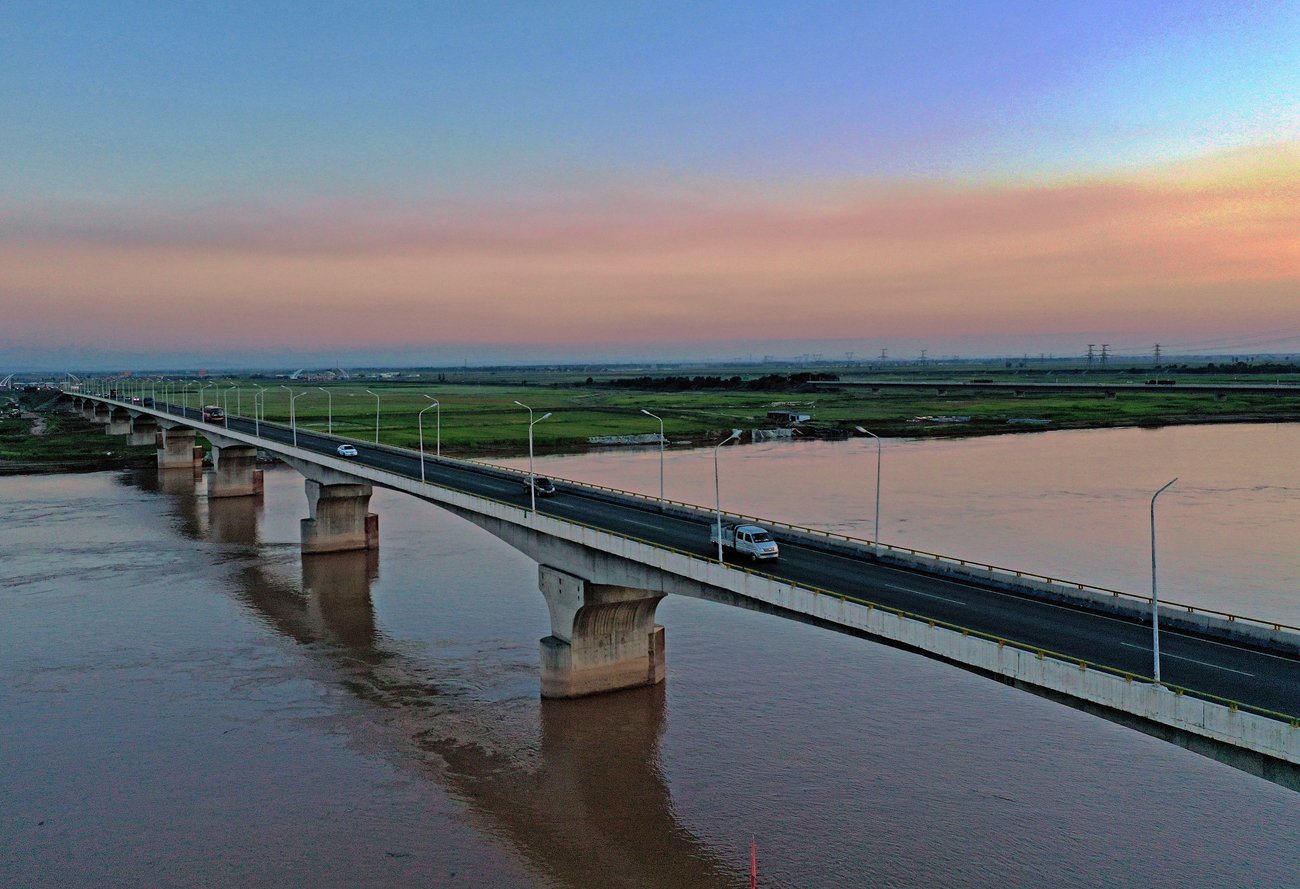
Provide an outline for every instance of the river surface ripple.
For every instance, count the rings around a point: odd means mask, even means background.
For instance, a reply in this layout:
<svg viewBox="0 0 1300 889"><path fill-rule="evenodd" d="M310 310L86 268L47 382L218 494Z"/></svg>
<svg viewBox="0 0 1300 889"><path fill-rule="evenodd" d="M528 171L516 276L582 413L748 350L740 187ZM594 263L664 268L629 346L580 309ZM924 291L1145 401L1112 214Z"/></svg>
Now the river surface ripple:
<svg viewBox="0 0 1300 889"><path fill-rule="evenodd" d="M306 502L296 473L270 470L264 496L209 502L193 479L111 474L0 479L0 886L411 886L716 887L746 885L750 837L757 837L762 885L785 887L1271 887L1300 885L1300 795L1170 745L912 654L751 612L669 597L658 610L668 635L669 680L662 688L565 703L539 702L537 640L550 629L531 561L471 525L403 495L378 490L371 505L381 516L381 553L302 558L296 541ZM1182 429L1145 433L1039 435L969 442L886 443L887 538L987 558L1100 580L1141 578L1142 491L1179 474L1187 484L1169 504L1170 577L1180 556L1202 557L1178 535L1227 535L1271 567L1254 573L1228 546L1181 598L1251 588L1254 611L1288 602L1295 557L1256 538L1295 540L1294 468L1250 448L1297 443L1290 427L1235 427L1248 438L1215 438L1198 464ZM795 521L863 530L875 461L855 443L743 448L723 455L727 505ZM546 471L657 491L655 452L549 459ZM698 501L711 455L671 453L669 496ZM1059 484L1033 495L1033 481L1054 468ZM1148 448L1163 449L1170 461L1134 465ZM1196 525L1207 510L1218 513L1218 531ZM1114 550L1085 563L1091 542Z"/></svg>

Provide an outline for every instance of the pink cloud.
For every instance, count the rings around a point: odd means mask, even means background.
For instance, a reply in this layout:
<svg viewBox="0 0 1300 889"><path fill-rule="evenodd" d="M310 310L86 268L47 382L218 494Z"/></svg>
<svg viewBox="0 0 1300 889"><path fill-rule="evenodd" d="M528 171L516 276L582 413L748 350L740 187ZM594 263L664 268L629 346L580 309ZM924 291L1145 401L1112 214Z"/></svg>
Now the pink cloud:
<svg viewBox="0 0 1300 889"><path fill-rule="evenodd" d="M1192 335L1278 324L1295 317L1300 273L1300 168L1292 153L1257 170L1210 170L1031 186L850 186L768 201L754 195L624 196L486 205L444 203L431 209L357 204L302 206L292 212L220 206L186 212L112 212L53 208L6 213L0 225L0 290L11 335L29 342L119 344L141 349L162 338L177 346L219 339L241 349L407 346L422 343L649 343L761 339L1025 333L1152 326Z"/></svg>

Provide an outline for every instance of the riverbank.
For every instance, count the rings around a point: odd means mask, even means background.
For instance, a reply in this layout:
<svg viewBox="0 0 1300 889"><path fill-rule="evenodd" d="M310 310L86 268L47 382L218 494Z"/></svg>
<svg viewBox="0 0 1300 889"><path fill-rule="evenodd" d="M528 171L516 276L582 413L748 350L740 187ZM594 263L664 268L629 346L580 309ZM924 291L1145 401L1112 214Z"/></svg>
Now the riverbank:
<svg viewBox="0 0 1300 889"><path fill-rule="evenodd" d="M957 392L890 390L880 393L853 387L813 387L797 376L782 378L763 388L723 388L704 386L638 388L577 380L478 383L392 382L292 387L297 399L292 420L302 427L414 449L420 447L458 457L502 459L528 454L528 414L520 403L531 405L535 417L551 414L533 427L535 454L573 454L612 447L609 438L657 436L660 416L667 441L675 448L711 446L738 428L745 442L775 435L797 439L834 439L855 436L859 425L884 438L953 439L1064 430L1244 423L1300 422L1300 405L1294 397L1236 393L1224 397L1166 389L1124 392L1114 398L1100 392ZM34 435L32 419L6 419L0 427L0 473L102 470L134 465L153 456L151 447L128 448L120 438L105 438L102 426L80 419L42 392L21 395L18 400L25 413L45 419L49 428ZM207 392L206 402L219 401L230 411L251 415L259 381L233 380ZM266 420L290 424L289 388L267 387L258 404ZM145 395L164 397L153 387Z"/></svg>
<svg viewBox="0 0 1300 889"><path fill-rule="evenodd" d="M64 411L46 410L38 413L26 411L19 417L10 417L0 420L0 475L39 474L116 470L153 465L156 453L154 447L128 447L123 438L106 436L103 427Z"/></svg>

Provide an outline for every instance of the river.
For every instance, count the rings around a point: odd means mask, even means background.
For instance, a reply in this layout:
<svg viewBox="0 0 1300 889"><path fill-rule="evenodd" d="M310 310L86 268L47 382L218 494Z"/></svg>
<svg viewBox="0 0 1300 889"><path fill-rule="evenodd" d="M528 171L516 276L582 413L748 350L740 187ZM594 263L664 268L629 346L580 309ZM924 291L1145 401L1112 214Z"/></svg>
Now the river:
<svg viewBox="0 0 1300 889"><path fill-rule="evenodd" d="M273 469L261 497L209 502L193 481L142 473L0 478L0 884L30 886L411 886L716 887L746 885L751 837L758 842L761 886L786 887L1197 887L1298 885L1300 795L1146 736L920 657L777 618L673 597L658 609L667 631L669 678L663 687L573 702L538 701L537 642L549 629L533 563L475 527L404 495L379 490L371 504L382 520L380 553L302 558L296 541L306 502L296 473ZM1293 427L1214 427L1019 436L961 442L885 442L884 539L1142 590L1148 492L1177 474L1182 478L1160 510L1171 597L1293 616L1296 471L1285 456L1297 439ZM874 452L850 442L747 446L720 454L726 507L870 536ZM659 454L643 451L546 458L543 471L656 493ZM704 450L669 452L668 496L699 502L712 493L712 456Z"/></svg>

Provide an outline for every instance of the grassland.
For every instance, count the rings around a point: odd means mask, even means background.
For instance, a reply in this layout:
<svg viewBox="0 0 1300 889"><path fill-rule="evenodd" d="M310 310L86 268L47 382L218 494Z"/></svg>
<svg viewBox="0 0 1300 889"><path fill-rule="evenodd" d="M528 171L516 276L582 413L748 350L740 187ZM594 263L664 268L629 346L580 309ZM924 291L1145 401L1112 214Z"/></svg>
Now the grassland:
<svg viewBox="0 0 1300 889"><path fill-rule="evenodd" d="M70 414L56 411L42 411L36 416L29 416L0 418L0 474L37 472L105 470L145 464L154 458L154 447L128 447L124 438L105 436L104 427ZM15 403L22 408L33 407L31 399L20 399ZM42 402L48 401L48 395L37 399Z"/></svg>
<svg viewBox="0 0 1300 889"><path fill-rule="evenodd" d="M748 388L758 374L737 377L735 385L665 386L661 377L644 385L615 384L618 373L528 371L468 371L462 374L401 374L401 378L354 381L299 381L270 377L206 380L202 404L224 403L232 413L253 416L255 395L266 420L288 424L290 390L296 395L294 415L299 426L374 441L378 395L380 442L415 448L421 439L417 417L422 410L425 449L436 450L440 415L442 452L457 456L497 457L527 453L528 412L515 402L532 405L535 417L552 414L534 427L537 453L586 450L592 437L657 433L659 422L641 413L644 408L662 417L668 441L701 445L713 443L733 429L771 428L768 411L791 410L814 417L798 435L841 435L860 425L885 437L958 437L1068 429L1226 422L1291 422L1300 420L1300 398L1285 395L1233 394L1223 399L1164 386L1129 390L1110 400L1100 392L1038 391L957 391L940 396L935 389L886 389L880 394L852 386L821 388L796 379L777 379L764 389ZM32 418L0 420L0 471L110 468L147 460L152 448L128 448L121 438L104 436L103 427L55 410L45 410L45 434L34 436ZM1186 383L1263 382L1258 378L1202 373L1185 379ZM29 410L51 400L48 392L20 396L20 407ZM1134 383L1133 374L1088 375L1089 382ZM911 374L904 379L954 379L951 370ZM163 399L161 384L147 379L142 394ZM1032 382L1061 377L1015 372L1014 379ZM185 400L191 408L201 403L192 380ZM178 385L172 397L183 400Z"/></svg>
<svg viewBox="0 0 1300 889"><path fill-rule="evenodd" d="M416 415L437 399L441 405L441 440L444 453L468 456L518 454L527 450L528 412L514 402L531 405L536 418L550 412L552 416L533 427L538 452L583 449L591 437L658 432L658 423L640 412L645 408L663 418L667 439L702 444L717 440L731 430L769 427L768 410L791 410L814 415L809 435L849 429L859 424L882 436L945 437L1033 432L1054 429L1141 426L1212 422L1291 421L1300 419L1300 399L1261 395L1235 395L1219 401L1210 395L1161 390L1128 393L1109 400L1101 393L966 393L961 397L903 390L874 395L867 390L794 387L786 391L695 390L675 392L612 388L598 383L560 382L541 384L383 383L366 386L334 384L325 389L302 387L294 408L299 425L324 431L331 423L336 434L374 441L376 398L366 388L379 395L379 439L385 443L416 448L420 439ZM289 422L288 391L267 389L264 417L280 422ZM439 410L435 407L424 412L425 449L434 450ZM970 418L961 423L926 418ZM241 385L240 402L253 390ZM252 414L251 404L242 404L245 414ZM1018 420L1047 421L1043 423L1012 423ZM233 411L236 397L226 396Z"/></svg>

